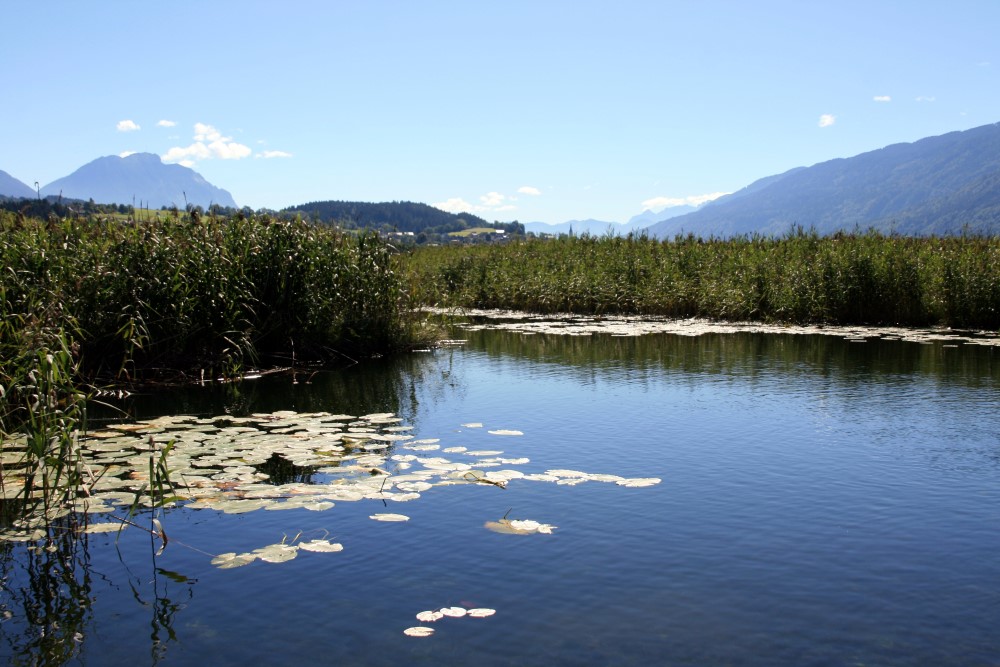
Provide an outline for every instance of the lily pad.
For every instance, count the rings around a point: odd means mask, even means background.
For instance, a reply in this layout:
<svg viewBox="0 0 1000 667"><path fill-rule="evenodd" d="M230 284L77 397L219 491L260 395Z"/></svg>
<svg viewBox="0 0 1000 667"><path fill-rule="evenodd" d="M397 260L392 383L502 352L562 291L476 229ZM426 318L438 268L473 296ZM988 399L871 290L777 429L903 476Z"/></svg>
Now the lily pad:
<svg viewBox="0 0 1000 667"><path fill-rule="evenodd" d="M128 527L126 525L115 522L104 522L100 523L91 523L82 531L89 534L107 533L116 532Z"/></svg>
<svg viewBox="0 0 1000 667"><path fill-rule="evenodd" d="M256 549L252 552L257 555L257 557L266 562L275 563L285 562L289 560L294 559L297 555L298 547L279 543Z"/></svg>
<svg viewBox="0 0 1000 667"><path fill-rule="evenodd" d="M440 609L440 613L444 616L456 618L465 616L468 613L466 609L461 607L454 606Z"/></svg>
<svg viewBox="0 0 1000 667"><path fill-rule="evenodd" d="M434 622L444 617L444 614L439 611L432 611L423 611L416 614L416 619L424 623L429 622Z"/></svg>
<svg viewBox="0 0 1000 667"><path fill-rule="evenodd" d="M516 430L499 429L497 430L491 430L487 432L492 435L505 436L519 436L523 435L523 432Z"/></svg>
<svg viewBox="0 0 1000 667"><path fill-rule="evenodd" d="M496 613L496 609L484 608L476 608L467 610L467 616L475 618L483 618L491 616Z"/></svg>
<svg viewBox="0 0 1000 667"><path fill-rule="evenodd" d="M633 478L631 479L624 479L616 482L617 485L633 488L647 487L661 483L661 478Z"/></svg>
<svg viewBox="0 0 1000 667"><path fill-rule="evenodd" d="M327 552L331 553L335 552L339 552L343 550L343 545L339 543L332 543L327 540L316 539L308 542L302 542L298 545L300 549L312 552Z"/></svg>
<svg viewBox="0 0 1000 667"><path fill-rule="evenodd" d="M211 564L223 569L229 569L246 565L257 559L257 555L248 553L238 554L234 552L230 552L219 555L212 559Z"/></svg>
<svg viewBox="0 0 1000 667"><path fill-rule="evenodd" d="M372 515L369 518L376 521L387 522L402 522L409 521L409 517L401 514L385 513L379 513Z"/></svg>
<svg viewBox="0 0 1000 667"><path fill-rule="evenodd" d="M434 629L432 628L421 626L414 627L411 627L404 630L404 634L413 637L427 637L434 634Z"/></svg>

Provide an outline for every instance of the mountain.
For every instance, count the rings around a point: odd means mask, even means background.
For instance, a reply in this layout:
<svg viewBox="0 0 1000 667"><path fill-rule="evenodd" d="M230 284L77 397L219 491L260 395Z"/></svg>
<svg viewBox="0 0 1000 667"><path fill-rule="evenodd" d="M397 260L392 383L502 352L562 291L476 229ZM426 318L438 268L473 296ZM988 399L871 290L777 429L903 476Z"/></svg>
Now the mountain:
<svg viewBox="0 0 1000 667"><path fill-rule="evenodd" d="M185 203L207 207L213 204L235 208L236 204L230 193L209 183L201 175L189 168L180 165L163 163L158 155L147 153L137 153L125 157L111 156L99 158L83 166L68 176L56 180L41 189L42 196L52 195L85 200L92 199L98 203L114 203L123 204L135 202L153 208L176 206L184 209Z"/></svg>
<svg viewBox="0 0 1000 667"><path fill-rule="evenodd" d="M7 172L0 170L0 196L27 198L25 197L37 197L37 192L26 184L11 176Z"/></svg>
<svg viewBox="0 0 1000 667"><path fill-rule="evenodd" d="M844 159L837 159L763 178L734 193L708 203L695 212L649 226L649 233L662 239L690 233L704 238L756 234L779 236L798 226L823 234L860 229L907 235L942 235L966 232L987 234L1000 231L1000 123L890 146Z"/></svg>
<svg viewBox="0 0 1000 667"><path fill-rule="evenodd" d="M589 219L584 220L571 220L563 223L551 224L540 222L524 223L525 231L537 234L550 234L555 235L572 233L578 235L587 234L595 236L603 236L609 232L620 233L623 227L622 223Z"/></svg>
<svg viewBox="0 0 1000 667"><path fill-rule="evenodd" d="M524 223L525 230L537 234L550 234L555 235L573 233L578 235L587 234L595 236L602 236L611 233L617 235L626 235L632 232L638 232L656 223L697 210L694 206L678 206L668 208L658 213L648 210L631 218L625 223L589 219L583 220L573 220L562 223L552 224L537 222Z"/></svg>

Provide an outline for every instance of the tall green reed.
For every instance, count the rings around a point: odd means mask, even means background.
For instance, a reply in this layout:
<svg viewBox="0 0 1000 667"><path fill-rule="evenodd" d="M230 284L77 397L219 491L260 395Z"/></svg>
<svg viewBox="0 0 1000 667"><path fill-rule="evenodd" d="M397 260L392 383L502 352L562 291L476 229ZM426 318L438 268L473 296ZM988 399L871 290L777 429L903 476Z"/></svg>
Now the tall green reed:
<svg viewBox="0 0 1000 667"><path fill-rule="evenodd" d="M540 312L612 313L804 323L909 325L933 324L1000 329L1000 238L915 238L856 232L824 237L798 228L781 238L757 236L703 240L690 235L663 242L636 235L628 237L565 237L495 246L438 247L417 249L406 258L405 267L413 299L425 304L485 308L509 308Z"/></svg>

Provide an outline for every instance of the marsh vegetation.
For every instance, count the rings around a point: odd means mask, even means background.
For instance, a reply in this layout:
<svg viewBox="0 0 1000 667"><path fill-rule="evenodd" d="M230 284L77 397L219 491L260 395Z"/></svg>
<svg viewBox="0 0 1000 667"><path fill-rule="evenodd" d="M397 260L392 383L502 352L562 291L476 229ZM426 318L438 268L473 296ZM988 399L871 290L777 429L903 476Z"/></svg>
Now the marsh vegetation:
<svg viewBox="0 0 1000 667"><path fill-rule="evenodd" d="M871 233L837 234L826 238L800 229L782 238L760 237L703 240L689 235L665 242L634 235L627 237L563 236L553 240L531 240L503 245L421 248L409 255L405 264L414 301L452 307L517 310L540 313L623 314L773 322L921 326L931 324L997 330L1000 326L1000 237L902 237Z"/></svg>

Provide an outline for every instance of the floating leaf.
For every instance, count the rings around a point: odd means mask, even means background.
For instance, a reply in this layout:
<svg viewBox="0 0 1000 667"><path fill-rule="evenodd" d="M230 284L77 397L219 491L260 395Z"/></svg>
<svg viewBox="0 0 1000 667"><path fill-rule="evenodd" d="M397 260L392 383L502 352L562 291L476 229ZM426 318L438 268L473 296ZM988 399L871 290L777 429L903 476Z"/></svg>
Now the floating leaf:
<svg viewBox="0 0 1000 667"><path fill-rule="evenodd" d="M483 618L491 616L496 613L496 609L484 608L476 608L468 610L467 615L474 618Z"/></svg>
<svg viewBox="0 0 1000 667"><path fill-rule="evenodd" d="M332 543L327 540L316 539L308 542L302 542L298 545L300 549L312 552L339 552L343 550L343 545L339 543Z"/></svg>
<svg viewBox="0 0 1000 667"><path fill-rule="evenodd" d="M385 522L404 522L409 520L408 516L400 514L386 513L377 513L379 514L370 515L369 519Z"/></svg>
<svg viewBox="0 0 1000 667"><path fill-rule="evenodd" d="M218 555L212 559L211 564L223 569L229 569L242 566L250 563L258 558L255 554L248 553L238 554L231 552Z"/></svg>
<svg viewBox="0 0 1000 667"><path fill-rule="evenodd" d="M87 526L87 527L83 532L91 534L117 532L125 528L125 524L108 522L101 523L93 523Z"/></svg>
<svg viewBox="0 0 1000 667"><path fill-rule="evenodd" d="M503 518L495 522L487 522L483 525L489 530L503 534L511 534L526 535L539 533L542 534L552 534L552 531L556 529L556 526L545 524L532 520L510 520Z"/></svg>
<svg viewBox="0 0 1000 667"><path fill-rule="evenodd" d="M661 483L661 478L633 478L631 479L624 479L616 482L617 485L633 488L646 487L655 485Z"/></svg>
<svg viewBox="0 0 1000 667"><path fill-rule="evenodd" d="M454 606L440 609L440 613L444 616L456 618L465 616L468 613L467 610L461 607Z"/></svg>
<svg viewBox="0 0 1000 667"><path fill-rule="evenodd" d="M266 562L275 563L285 562L289 560L294 559L297 555L298 547L279 543L256 549L252 552L257 555L257 557Z"/></svg>
<svg viewBox="0 0 1000 667"><path fill-rule="evenodd" d="M434 634L434 629L432 628L421 626L414 627L411 627L404 630L404 634L413 637L427 637Z"/></svg>
<svg viewBox="0 0 1000 667"><path fill-rule="evenodd" d="M468 423L462 424L463 427L468 428L483 428L483 424L478 422L473 422L475 423Z"/></svg>
<svg viewBox="0 0 1000 667"><path fill-rule="evenodd" d="M423 611L416 614L417 621L426 622L434 622L444 617L444 614L439 611Z"/></svg>
<svg viewBox="0 0 1000 667"><path fill-rule="evenodd" d="M491 430L487 432L492 435L505 436L519 436L523 435L523 432L516 430L497 429L499 430Z"/></svg>

